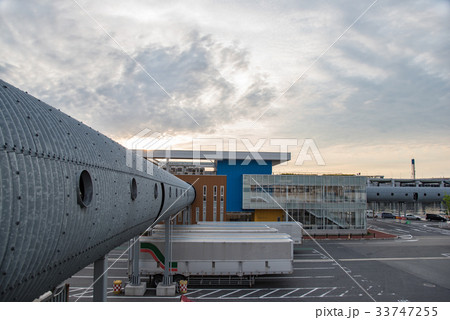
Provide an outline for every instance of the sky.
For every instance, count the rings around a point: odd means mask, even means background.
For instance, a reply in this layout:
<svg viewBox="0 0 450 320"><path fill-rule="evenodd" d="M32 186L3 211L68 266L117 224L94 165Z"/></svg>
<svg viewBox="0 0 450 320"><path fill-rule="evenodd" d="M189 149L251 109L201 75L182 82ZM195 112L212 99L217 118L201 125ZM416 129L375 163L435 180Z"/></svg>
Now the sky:
<svg viewBox="0 0 450 320"><path fill-rule="evenodd" d="M0 0L0 78L57 108L128 147L132 147L137 135L143 138L145 146L188 150L198 145L202 150L220 147L245 151L283 151L280 143L286 145L293 158L287 164L274 167L275 173L341 173L411 178L411 157L416 159L416 177L450 177L450 0L310 1L87 1L83 0L47 1Z"/></svg>

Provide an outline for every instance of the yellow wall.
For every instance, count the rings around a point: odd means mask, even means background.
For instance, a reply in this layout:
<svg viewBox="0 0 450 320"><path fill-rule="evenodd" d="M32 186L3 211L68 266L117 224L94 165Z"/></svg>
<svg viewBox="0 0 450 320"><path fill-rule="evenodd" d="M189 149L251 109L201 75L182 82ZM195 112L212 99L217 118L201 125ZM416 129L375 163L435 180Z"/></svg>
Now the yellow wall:
<svg viewBox="0 0 450 320"><path fill-rule="evenodd" d="M254 213L254 221L278 221L278 217L280 222L285 220L285 213L283 210L279 209L256 209Z"/></svg>

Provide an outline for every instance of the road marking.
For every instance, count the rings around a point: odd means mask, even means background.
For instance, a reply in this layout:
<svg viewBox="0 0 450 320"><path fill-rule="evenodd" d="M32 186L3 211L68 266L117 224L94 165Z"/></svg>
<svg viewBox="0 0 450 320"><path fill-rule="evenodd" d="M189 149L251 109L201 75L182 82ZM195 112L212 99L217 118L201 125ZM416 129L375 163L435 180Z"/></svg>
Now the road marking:
<svg viewBox="0 0 450 320"><path fill-rule="evenodd" d="M184 293L185 296L190 295L197 292L204 290L205 289L198 289L196 290L192 290L185 294Z"/></svg>
<svg viewBox="0 0 450 320"><path fill-rule="evenodd" d="M304 294L299 297L302 298L311 293L319 289L320 288L313 288L313 289Z"/></svg>
<svg viewBox="0 0 450 320"><path fill-rule="evenodd" d="M336 289L338 288L336 287L331 288L329 291L328 291L318 297L323 297L327 294L331 292Z"/></svg>
<svg viewBox="0 0 450 320"><path fill-rule="evenodd" d="M317 268L313 267L305 267L303 268L293 268L293 270L331 270L336 268L334 267L315 267Z"/></svg>
<svg viewBox="0 0 450 320"><path fill-rule="evenodd" d="M299 262L313 263L316 262L335 262L331 259L299 259L295 260L293 260L294 263Z"/></svg>
<svg viewBox="0 0 450 320"><path fill-rule="evenodd" d="M108 268L108 270L128 270L128 268L113 267L109 267L111 268ZM94 267L88 266L89 267L85 267L85 269L94 269Z"/></svg>
<svg viewBox="0 0 450 320"><path fill-rule="evenodd" d="M259 297L259 298L263 298L268 295L276 292L280 290L281 289L276 289L274 290L273 290L270 292L266 294L264 294L264 295Z"/></svg>
<svg viewBox="0 0 450 320"><path fill-rule="evenodd" d="M195 298L200 299L204 297L218 292L224 289L219 289L211 292Z"/></svg>
<svg viewBox="0 0 450 320"><path fill-rule="evenodd" d="M218 298L222 298L235 293L240 291L243 289L237 289L239 290L235 290L229 293L218 297Z"/></svg>
<svg viewBox="0 0 450 320"><path fill-rule="evenodd" d="M342 297L350 291L348 290L347 289L346 291L338 296Z"/></svg>
<svg viewBox="0 0 450 320"><path fill-rule="evenodd" d="M133 296L117 295L113 294L115 295L109 295L107 296L107 300L116 299L141 299L145 300L162 299L167 299L179 301L180 300L180 296L165 297L159 296Z"/></svg>
<svg viewBox="0 0 450 320"><path fill-rule="evenodd" d="M282 298L283 298L299 290L300 290L300 288L296 288L298 289L293 290L288 293L287 293L283 295L279 297Z"/></svg>
<svg viewBox="0 0 450 320"><path fill-rule="evenodd" d="M93 278L92 274L91 276L75 275L74 275L71 278L89 279L93 279ZM128 279L128 276L111 276L109 277L108 278L108 279L112 278L117 279Z"/></svg>
<svg viewBox="0 0 450 320"><path fill-rule="evenodd" d="M122 258L118 259L114 258L108 258L108 261L123 262L128 262L128 259L124 259Z"/></svg>
<svg viewBox="0 0 450 320"><path fill-rule="evenodd" d="M273 280L288 279L318 279L331 278L335 278L335 276L298 276L280 277L274 277L268 276L270 277L261 277L260 279L266 280L267 279Z"/></svg>
<svg viewBox="0 0 450 320"><path fill-rule="evenodd" d="M450 259L450 257L446 256L444 257L404 257L384 258L366 258L346 259L338 259L341 261L393 261L412 260L446 260Z"/></svg>
<svg viewBox="0 0 450 320"><path fill-rule="evenodd" d="M263 290L264 289L258 289L254 291L252 291L244 295L239 297L239 299L243 298L256 292Z"/></svg>

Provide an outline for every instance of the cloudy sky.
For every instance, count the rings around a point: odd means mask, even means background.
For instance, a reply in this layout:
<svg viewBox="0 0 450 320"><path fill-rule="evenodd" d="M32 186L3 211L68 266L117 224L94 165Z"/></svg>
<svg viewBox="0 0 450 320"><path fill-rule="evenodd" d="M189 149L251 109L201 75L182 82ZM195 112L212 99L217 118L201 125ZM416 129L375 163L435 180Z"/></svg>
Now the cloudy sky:
<svg viewBox="0 0 450 320"><path fill-rule="evenodd" d="M83 0L49 1L0 0L0 78L54 106L125 145L133 136L146 129L151 137L162 137L161 144L175 148L191 149L193 140L205 150L210 142L223 141L224 150L235 143L241 151L254 144L261 151L281 151L272 139L290 139L293 160L286 166L278 166L277 172L350 173L410 178L410 159L415 157L418 177L450 177L450 4L449 0L399 1L213 1L87 1ZM325 163L319 166L313 156L301 166L296 164L304 139L313 139Z"/></svg>

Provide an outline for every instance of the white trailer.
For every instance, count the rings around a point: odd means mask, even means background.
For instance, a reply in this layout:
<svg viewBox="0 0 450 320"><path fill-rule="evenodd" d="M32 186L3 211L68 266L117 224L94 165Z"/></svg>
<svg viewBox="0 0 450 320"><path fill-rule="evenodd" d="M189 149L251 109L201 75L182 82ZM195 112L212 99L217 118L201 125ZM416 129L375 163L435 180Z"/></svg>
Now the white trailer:
<svg viewBox="0 0 450 320"><path fill-rule="evenodd" d="M208 222L198 222L198 224L193 226L208 228L222 228L232 230L261 230L266 229L267 232L270 232L267 230L274 230L277 232L284 233L290 235L295 244L302 244L303 229L303 225L301 223L294 221L283 221L247 222Z"/></svg>
<svg viewBox="0 0 450 320"><path fill-rule="evenodd" d="M194 232L194 227L187 227L191 231L186 232L186 226L180 227L174 226L171 242L172 246L172 253L170 270L175 282L183 279L195 277L236 277L249 280L250 285L254 283L255 276L273 274L291 274L293 270L293 242L290 236L286 234L272 232L269 227L259 232L217 232L217 228L208 232L208 228L203 228L202 232ZM154 286L161 281L166 265L164 233L154 230L150 236L141 236L140 241L140 252L139 261L141 277L149 279Z"/></svg>

